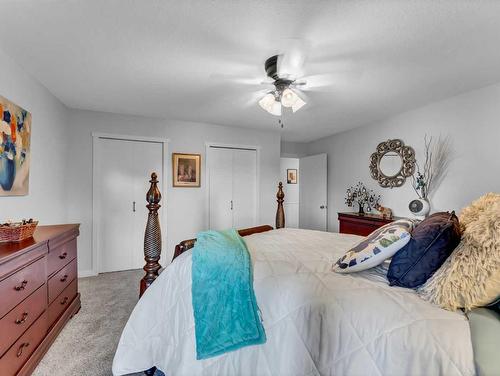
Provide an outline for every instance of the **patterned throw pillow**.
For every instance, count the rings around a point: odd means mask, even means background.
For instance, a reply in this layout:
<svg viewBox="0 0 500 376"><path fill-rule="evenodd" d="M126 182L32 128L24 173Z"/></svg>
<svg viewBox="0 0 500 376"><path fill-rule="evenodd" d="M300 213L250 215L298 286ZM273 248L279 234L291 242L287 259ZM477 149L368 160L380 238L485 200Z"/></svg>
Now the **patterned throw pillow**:
<svg viewBox="0 0 500 376"><path fill-rule="evenodd" d="M334 264L333 271L340 273L347 273L356 272L372 268L383 263L386 259L390 258L410 241L410 234L416 224L415 220L403 219L388 224L376 230L351 249Z"/></svg>

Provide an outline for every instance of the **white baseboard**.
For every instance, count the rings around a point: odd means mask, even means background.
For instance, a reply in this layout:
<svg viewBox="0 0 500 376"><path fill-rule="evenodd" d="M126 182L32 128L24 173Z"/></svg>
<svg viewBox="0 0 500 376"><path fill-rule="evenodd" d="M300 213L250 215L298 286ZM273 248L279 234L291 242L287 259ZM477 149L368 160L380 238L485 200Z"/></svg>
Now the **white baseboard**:
<svg viewBox="0 0 500 376"><path fill-rule="evenodd" d="M99 275L92 270L85 270L83 271L78 271L78 278L81 278L95 276Z"/></svg>

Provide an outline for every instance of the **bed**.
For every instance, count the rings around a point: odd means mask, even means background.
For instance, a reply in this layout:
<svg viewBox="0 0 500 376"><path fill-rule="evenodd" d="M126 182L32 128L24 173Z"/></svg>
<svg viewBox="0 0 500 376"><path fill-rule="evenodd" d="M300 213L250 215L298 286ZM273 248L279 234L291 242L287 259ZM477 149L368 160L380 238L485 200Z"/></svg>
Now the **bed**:
<svg viewBox="0 0 500 376"><path fill-rule="evenodd" d="M253 264L255 293L261 312L267 338L266 344L248 347L204 360L196 360L193 310L191 302L191 248L194 239L181 243L174 262L166 268L145 291L126 324L114 358L113 374L120 375L143 371L155 366L169 376L174 375L471 375L475 373L470 331L467 318L463 313L443 310L420 299L413 290L389 286L385 276L386 269L383 265L367 271L351 274L338 274L331 271L332 264L361 237L353 235L284 228L284 218L281 214L283 198L278 190L277 230L259 227L259 232L247 231L245 238Z"/></svg>

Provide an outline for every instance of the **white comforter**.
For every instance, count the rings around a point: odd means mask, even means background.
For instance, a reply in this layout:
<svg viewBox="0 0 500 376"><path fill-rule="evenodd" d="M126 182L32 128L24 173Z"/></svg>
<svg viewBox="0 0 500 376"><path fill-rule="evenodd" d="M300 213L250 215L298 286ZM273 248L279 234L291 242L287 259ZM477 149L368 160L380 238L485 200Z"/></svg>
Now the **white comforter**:
<svg viewBox="0 0 500 376"><path fill-rule="evenodd" d="M434 375L473 375L474 371L469 325L463 314L444 311L420 299L412 290L389 286L382 267L359 273L343 275L331 272L332 263L359 238L357 236L292 229L282 229L245 237L254 265L254 288L263 319L268 342L263 345L252 346L202 361L196 360L193 312L191 300L191 252L186 252L172 263L146 292L135 308L123 332L113 363L113 374L120 375L140 371L156 366L169 376L184 375Z"/></svg>

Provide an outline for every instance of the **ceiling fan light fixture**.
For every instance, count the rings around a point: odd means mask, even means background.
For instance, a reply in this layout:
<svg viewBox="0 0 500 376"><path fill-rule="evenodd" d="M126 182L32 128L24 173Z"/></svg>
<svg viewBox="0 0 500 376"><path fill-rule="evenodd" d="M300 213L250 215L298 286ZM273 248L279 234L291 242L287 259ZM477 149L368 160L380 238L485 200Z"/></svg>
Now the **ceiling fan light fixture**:
<svg viewBox="0 0 500 376"><path fill-rule="evenodd" d="M265 110L269 112L269 111L272 107L273 106L275 101L275 96L271 93L267 93L263 98L258 101L259 105Z"/></svg>
<svg viewBox="0 0 500 376"><path fill-rule="evenodd" d="M273 105L271 107L268 111L270 114L277 116L281 116L282 112L282 110L281 103L278 101L274 101Z"/></svg>
<svg viewBox="0 0 500 376"><path fill-rule="evenodd" d="M291 106L294 113L304 106L306 103L305 101L301 99L297 94L296 97L297 98L293 105Z"/></svg>
<svg viewBox="0 0 500 376"><path fill-rule="evenodd" d="M281 95L281 104L285 107L291 107L294 105L298 98L297 94L292 90L289 88L285 88L287 89L284 89Z"/></svg>

